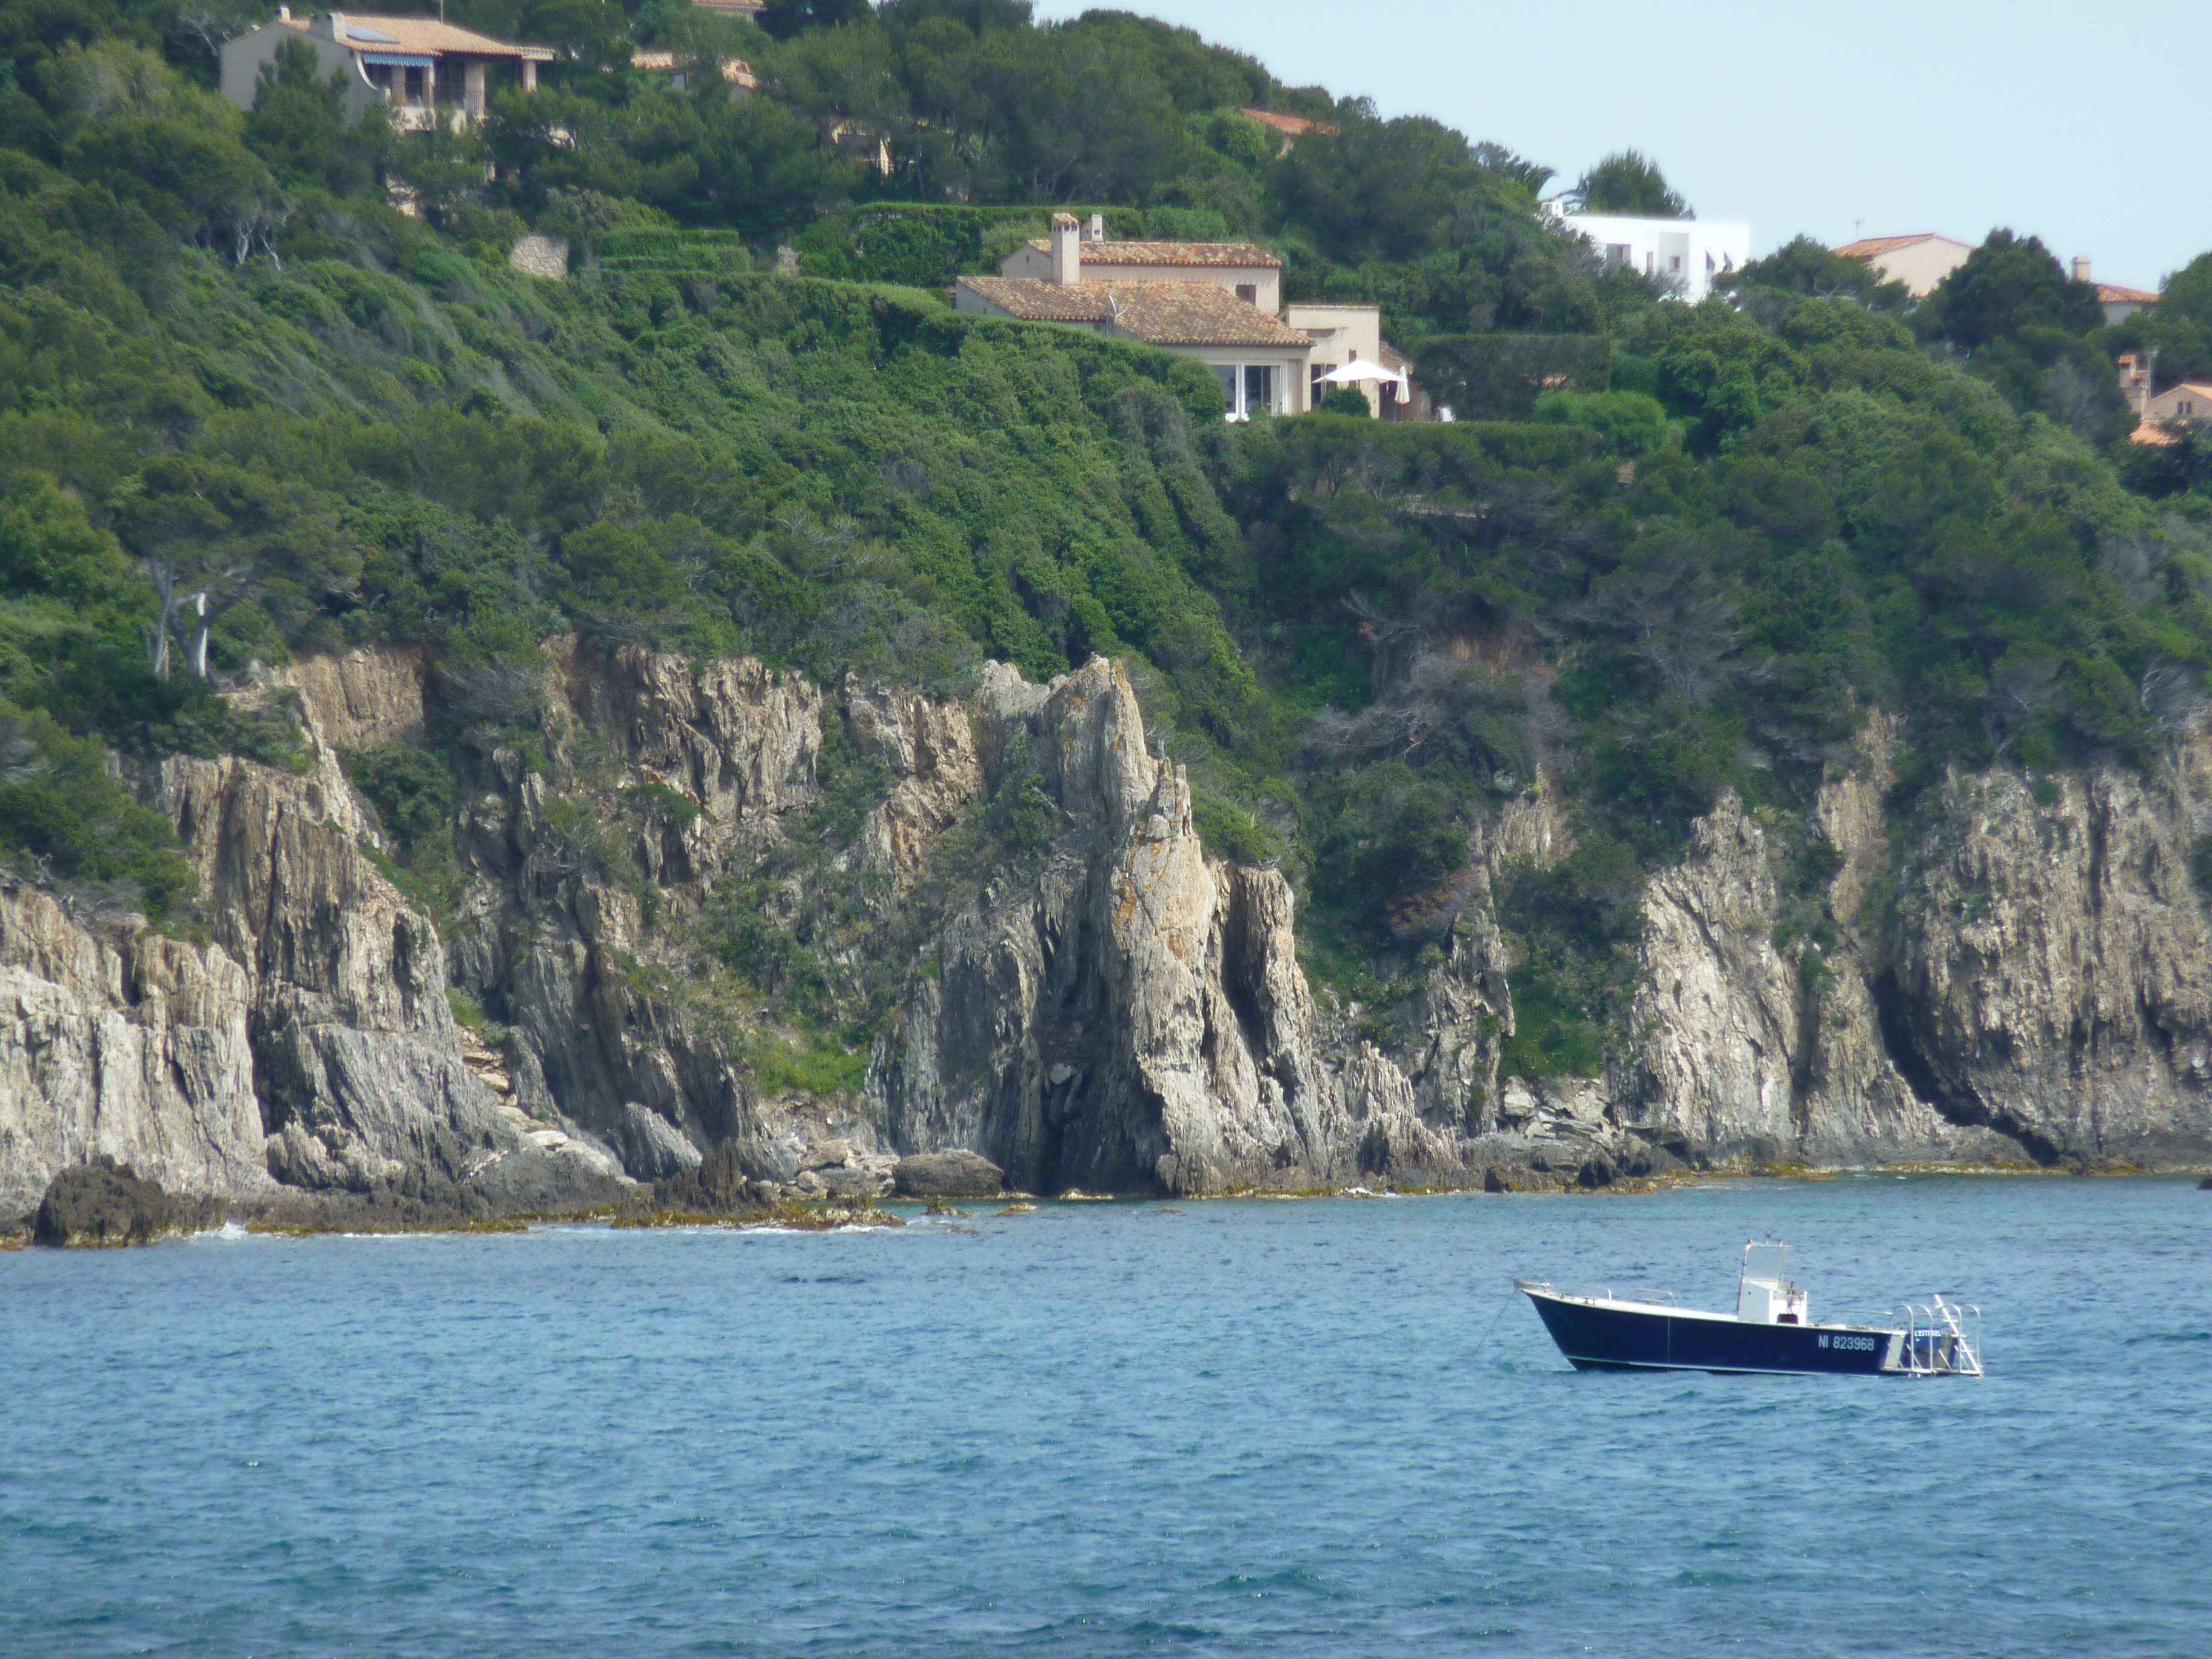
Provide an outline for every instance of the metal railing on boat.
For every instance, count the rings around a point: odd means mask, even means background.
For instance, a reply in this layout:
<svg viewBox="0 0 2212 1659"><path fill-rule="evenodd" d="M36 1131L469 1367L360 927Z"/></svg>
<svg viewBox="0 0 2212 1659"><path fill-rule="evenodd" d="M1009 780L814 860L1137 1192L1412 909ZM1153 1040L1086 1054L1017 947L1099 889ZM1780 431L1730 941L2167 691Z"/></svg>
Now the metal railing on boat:
<svg viewBox="0 0 2212 1659"><path fill-rule="evenodd" d="M1672 1291L1637 1287L1618 1291L1609 1287L1574 1287L1551 1291L1553 1294L1583 1299L1672 1307L1679 1307L1678 1299ZM1535 1286L1527 1287L1551 1290L1549 1285Z"/></svg>
<svg viewBox="0 0 2212 1659"><path fill-rule="evenodd" d="M1982 1377L1982 1314L1977 1304L1951 1303L1937 1293L1928 1304L1903 1304L1897 1314L1905 1322L1897 1370L1901 1374L1915 1376L1958 1375ZM1966 1334L1967 1321L1972 1320L1972 1336Z"/></svg>

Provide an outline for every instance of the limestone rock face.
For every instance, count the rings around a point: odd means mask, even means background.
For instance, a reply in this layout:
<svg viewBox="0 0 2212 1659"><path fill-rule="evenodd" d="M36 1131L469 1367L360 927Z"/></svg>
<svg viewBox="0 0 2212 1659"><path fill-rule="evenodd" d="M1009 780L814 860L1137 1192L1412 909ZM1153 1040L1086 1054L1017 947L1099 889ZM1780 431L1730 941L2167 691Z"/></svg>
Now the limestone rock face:
<svg viewBox="0 0 2212 1659"><path fill-rule="evenodd" d="M60 1170L107 1156L173 1190L245 1194L274 1187L264 1161L264 1127L256 1098L249 1018L252 986L249 975L224 951L145 933L123 939L70 916L54 897L25 884L0 886L0 1218L27 1214Z"/></svg>
<svg viewBox="0 0 2212 1659"><path fill-rule="evenodd" d="M994 873L973 903L945 918L936 941L937 976L916 979L899 1030L879 1048L870 1082L896 1146L908 1152L962 1146L992 1158L1017 1185L1041 1191L1164 1188L1182 1193L1325 1185L1356 1172L1359 1138L1346 1104L1349 1092L1365 1118L1418 1122L1411 1086L1391 1067L1397 1091L1352 1088L1324 1060L1312 996L1294 951L1291 892L1279 873L1209 861L1194 830L1185 774L1148 753L1138 699L1118 665L1099 659L1044 689L994 668L977 700L981 752L999 788L1032 787L1053 805L1058 830L1032 863Z"/></svg>
<svg viewBox="0 0 2212 1659"><path fill-rule="evenodd" d="M1770 941L1781 915L1767 840L1731 798L1699 826L1691 857L1647 890L1646 970L1633 1047L1615 1081L1623 1124L1688 1158L1743 1155L1828 1164L1911 1160L2197 1164L2212 1158L2212 933L2189 875L2188 848L2212 811L2201 787L2208 761L2201 747L2184 748L2151 780L2112 769L2045 781L2041 795L2017 774L1955 775L1928 793L1893 845L1879 803L1889 783L1887 728L1876 721L1856 763L1824 788L1812 820L1837 856L1826 908L1843 925L1832 950L1785 963ZM1887 914L1871 914L1868 898L1885 877L1895 885Z"/></svg>
<svg viewBox="0 0 2212 1659"><path fill-rule="evenodd" d="M1651 879L1643 897L1647 920L1631 1047L1610 1080L1621 1126L1687 1162L1845 1163L2021 1159L2017 1144L1947 1119L1899 1076L1877 1028L1871 982L1883 958L1883 940L1848 926L1832 951L1785 959L1773 942L1784 906L1775 878L1776 848L1732 795L1697 826L1689 858ZM1832 837L1842 866L1829 883L1829 911L1849 919L1857 914L1874 866L1887 855L1878 800L1887 774L1875 781L1862 769L1830 783L1812 817Z"/></svg>
<svg viewBox="0 0 2212 1659"><path fill-rule="evenodd" d="M2047 781L2041 796L2016 775L1951 778L1940 787L1899 876L1893 965L1874 986L1877 1017L1893 1058L1914 1090L1953 1121L1989 1126L2040 1157L2185 1164L2212 1160L2212 931L2190 875L2190 845L2212 816L2203 750L2196 747L2149 780L2113 769Z"/></svg>
<svg viewBox="0 0 2212 1659"><path fill-rule="evenodd" d="M695 671L681 658L627 646L607 656L563 641L554 650L558 690L585 728L611 745L624 761L696 802L708 817L723 825L786 810L811 796L822 738L823 695L799 676L776 676L751 659L726 659Z"/></svg>
<svg viewBox="0 0 2212 1659"><path fill-rule="evenodd" d="M301 1132L271 1153L271 1167L298 1185L357 1186L418 1166L464 1180L487 1155L520 1152L526 1145L501 1105L465 1063L447 1000L443 950L434 925L409 905L356 846L367 823L351 793L247 762L170 757L142 781L142 793L178 824L188 855L200 873L217 947L251 976L246 1016L253 1054L253 1090L267 1133Z"/></svg>
<svg viewBox="0 0 2212 1659"><path fill-rule="evenodd" d="M971 718L963 708L933 703L913 692L870 686L848 675L845 690L845 719L854 745L863 754L883 759L895 781L889 799L872 811L863 833L863 867L890 878L894 894L905 896L921 878L933 843L957 821L981 784Z"/></svg>
<svg viewBox="0 0 2212 1659"><path fill-rule="evenodd" d="M586 1130L618 1152L634 1179L670 1180L725 1139L743 1144L758 1174L785 1180L795 1173L722 1035L678 1000L652 993L644 969L648 963L680 976L686 964L643 916L637 890L608 873L626 850L673 917L696 913L735 854L775 842L781 816L814 799L824 701L803 678L773 674L749 659L717 662L696 672L684 659L629 647L606 654L568 640L550 647L550 729L598 747L610 786L587 807L558 802L519 752L495 739L465 738L465 781L470 793L457 838L471 883L453 945L452 976L512 1027L507 1058L518 1107ZM618 805L643 794L654 801L637 823Z"/></svg>
<svg viewBox="0 0 2212 1659"><path fill-rule="evenodd" d="M1875 719L1800 823L1725 799L1698 825L1683 861L1648 878L1634 1006L1602 1077L1529 1079L1504 1075L1516 966L1494 896L1510 866L1563 857L1571 832L1540 782L1473 832L1468 867L1420 904L1436 947L1418 992L1379 1015L1310 981L1297 955L1295 893L1282 874L1208 857L1182 770L1152 751L1130 680L1103 658L1042 686L994 664L971 697L944 702L850 677L830 691L745 659L712 664L563 641L547 650L543 756L456 712L448 685L408 654L367 650L294 665L273 690L297 695L313 765L299 775L234 759L117 763L118 775L173 821L204 884L207 944L135 932L19 879L0 890L0 1218L29 1213L58 1172L106 1155L172 1193L234 1200L450 1187L495 1208L550 1210L605 1200L636 1180L708 1207L786 1192L864 1198L952 1164L1038 1193L1589 1183L1682 1165L1970 1161L2212 1164L2212 926L2191 878L2191 849L2212 830L2212 744L2191 736L2144 775L2111 768L2033 782L2008 772L1947 778L1899 817L1888 808L1893 732ZM859 1091L763 1086L763 1010L705 957L738 893L749 917L892 999ZM456 742L465 799L453 826L464 885L441 932L379 869L380 826L346 783L340 750L410 740L432 725ZM832 744L886 785L834 846L815 846ZM454 1022L449 982L495 1020L489 1047Z"/></svg>
<svg viewBox="0 0 2212 1659"><path fill-rule="evenodd" d="M636 1179L666 1179L698 1168L703 1155L688 1139L657 1115L634 1102L625 1105L623 1131L617 1144L623 1165Z"/></svg>
<svg viewBox="0 0 2212 1659"><path fill-rule="evenodd" d="M360 657L343 668L309 665L299 676L313 766L302 775L240 760L177 757L121 771L146 802L170 817L199 876L212 942L193 946L147 932L108 933L27 884L0 893L0 989L18 1016L0 1036L0 1207L27 1208L60 1170L105 1153L171 1191L257 1201L289 1188L356 1191L413 1173L496 1201L502 1190L528 1194L527 1208L594 1202L619 1188L619 1168L603 1151L550 1149L467 1066L447 996L445 957L436 927L404 899L361 849L374 837L374 820L351 793L324 734L334 727L385 736L419 717L419 677L386 659ZM349 683L344 711L325 709L320 696ZM417 693L374 685L386 670Z"/></svg>

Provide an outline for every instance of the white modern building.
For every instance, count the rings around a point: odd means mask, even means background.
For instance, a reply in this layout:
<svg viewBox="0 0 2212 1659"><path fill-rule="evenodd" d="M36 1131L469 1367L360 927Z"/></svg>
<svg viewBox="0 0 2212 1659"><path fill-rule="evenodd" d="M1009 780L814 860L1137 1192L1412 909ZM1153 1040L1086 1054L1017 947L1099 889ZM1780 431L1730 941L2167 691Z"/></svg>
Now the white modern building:
<svg viewBox="0 0 2212 1659"><path fill-rule="evenodd" d="M1716 279L1741 268L1750 258L1750 228L1746 223L1580 214L1565 211L1559 204L1549 204L1567 228L1587 238L1601 257L1607 273L1625 268L1664 283L1674 295L1693 303L1710 295Z"/></svg>

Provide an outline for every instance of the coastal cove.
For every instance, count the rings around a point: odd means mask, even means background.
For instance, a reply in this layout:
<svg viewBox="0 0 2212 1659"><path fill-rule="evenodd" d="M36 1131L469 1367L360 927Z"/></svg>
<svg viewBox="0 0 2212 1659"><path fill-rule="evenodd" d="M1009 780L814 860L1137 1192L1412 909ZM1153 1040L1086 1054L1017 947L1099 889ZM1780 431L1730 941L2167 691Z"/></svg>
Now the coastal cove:
<svg viewBox="0 0 2212 1659"><path fill-rule="evenodd" d="M292 1239L227 1231L131 1251L25 1251L0 1257L0 1367L11 1381L10 1432L0 1443L0 1650L33 1653L476 1654L1888 1652L2177 1655L2198 1650L2212 1607L2198 1561L2212 1516L2212 1459L2200 1431L2212 1402L2212 1292L2201 1269L2212 1198L2182 1179L2009 1180L1844 1173L1827 1181L1713 1182L1614 1204L1509 1194L1360 1200L1045 1203L1026 1216L904 1214L906 1227L822 1233L552 1226L510 1234ZM1559 1358L1510 1278L1669 1287L1690 1304L1725 1305L1746 1237L1784 1237L1815 1314L1945 1291L1984 1308L1990 1376L1980 1382L1577 1374Z"/></svg>

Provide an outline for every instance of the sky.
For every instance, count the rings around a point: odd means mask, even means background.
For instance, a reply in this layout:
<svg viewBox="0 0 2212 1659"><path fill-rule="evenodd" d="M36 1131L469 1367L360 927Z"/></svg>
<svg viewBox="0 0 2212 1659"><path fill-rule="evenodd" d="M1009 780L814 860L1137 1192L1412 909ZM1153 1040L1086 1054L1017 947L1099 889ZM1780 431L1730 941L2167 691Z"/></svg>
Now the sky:
<svg viewBox="0 0 2212 1659"><path fill-rule="evenodd" d="M2096 280L2145 288L2212 246L2212 155L2192 82L2212 60L2212 4L2204 0L2138 0L2112 11L2050 0L1862 0L1846 8L1745 0L1729 5L1553 0L1504 7L1458 0L1106 0L1110 5L1194 27L1209 40L1257 57L1282 82L1371 97L1382 116L1425 114L1554 167L1556 191L1606 153L1632 147L1654 158L1702 219L1749 222L1755 253L1806 233L1832 246L1863 236L1933 231L1976 243L1997 225L2038 235L2061 260L2091 255ZM1039 21L1078 15L1088 4L1038 0Z"/></svg>

